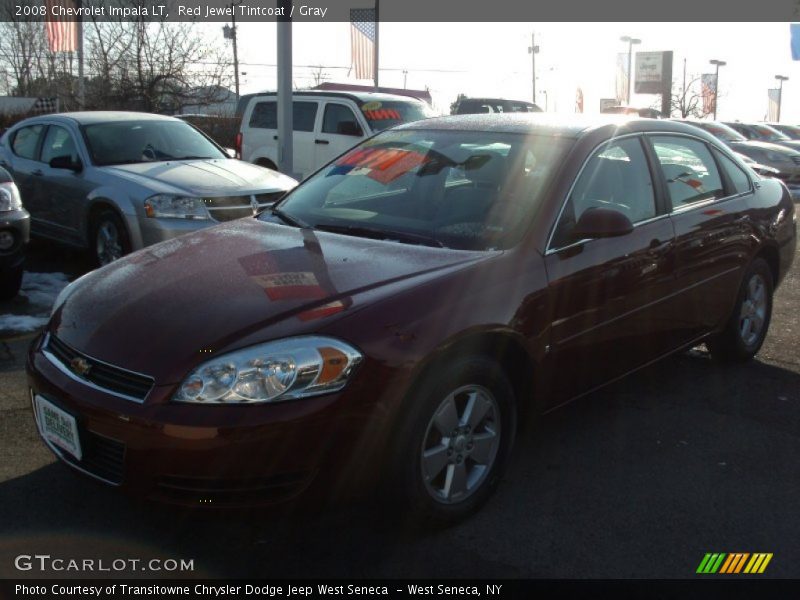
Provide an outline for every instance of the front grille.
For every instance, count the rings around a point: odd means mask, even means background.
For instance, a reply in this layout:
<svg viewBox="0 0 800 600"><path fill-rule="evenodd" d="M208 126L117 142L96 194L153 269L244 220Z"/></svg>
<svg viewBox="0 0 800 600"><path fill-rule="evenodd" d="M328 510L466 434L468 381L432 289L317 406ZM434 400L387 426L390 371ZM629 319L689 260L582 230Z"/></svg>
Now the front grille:
<svg viewBox="0 0 800 600"><path fill-rule="evenodd" d="M113 366L83 354L77 351L53 335L49 335L45 349L56 360L73 376L81 380L89 382L102 389L138 401L143 401L154 384L154 379L150 377ZM84 362L90 368L82 375L74 369L73 364L80 360Z"/></svg>
<svg viewBox="0 0 800 600"><path fill-rule="evenodd" d="M253 201L258 204L257 211L275 203L285 192L276 192L242 196L231 196L207 198L203 199L206 206L212 218L217 221L228 221L255 215Z"/></svg>
<svg viewBox="0 0 800 600"><path fill-rule="evenodd" d="M91 474L116 485L122 484L124 474L125 445L118 441L97 434L80 427L81 446L83 458L79 461L67 452L60 453L64 460Z"/></svg>
<svg viewBox="0 0 800 600"><path fill-rule="evenodd" d="M163 501L188 505L203 504L213 506L253 505L274 503L290 499L305 489L313 477L312 472L299 472L264 477L241 479L213 479L167 475L159 477L156 486L156 496Z"/></svg>

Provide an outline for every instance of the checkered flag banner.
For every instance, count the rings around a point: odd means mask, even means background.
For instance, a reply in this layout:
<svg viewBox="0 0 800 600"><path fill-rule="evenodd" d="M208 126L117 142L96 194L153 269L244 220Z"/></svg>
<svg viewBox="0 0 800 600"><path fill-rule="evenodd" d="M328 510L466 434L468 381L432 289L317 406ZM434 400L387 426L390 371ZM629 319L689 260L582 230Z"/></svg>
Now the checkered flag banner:
<svg viewBox="0 0 800 600"><path fill-rule="evenodd" d="M376 32L375 9L350 9L351 33L351 65L355 67L355 79L374 79L374 52Z"/></svg>
<svg viewBox="0 0 800 600"><path fill-rule="evenodd" d="M58 112L58 97L48 97L50 98L39 97L35 102L32 109L35 114L43 114Z"/></svg>

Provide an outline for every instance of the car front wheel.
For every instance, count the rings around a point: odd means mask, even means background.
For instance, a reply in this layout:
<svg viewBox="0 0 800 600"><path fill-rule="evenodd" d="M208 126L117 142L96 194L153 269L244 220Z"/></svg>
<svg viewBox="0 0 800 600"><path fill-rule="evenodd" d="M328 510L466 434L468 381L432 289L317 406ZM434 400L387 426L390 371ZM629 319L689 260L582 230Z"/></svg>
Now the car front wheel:
<svg viewBox="0 0 800 600"><path fill-rule="evenodd" d="M723 362L742 362L753 358L760 349L766 336L771 318L773 294L773 276L768 264L762 258L757 258L749 266L742 281L734 310L724 330L706 342L714 359Z"/></svg>
<svg viewBox="0 0 800 600"><path fill-rule="evenodd" d="M460 360L437 374L436 378L428 377L411 400L396 458L391 490L396 499L400 500L412 517L441 522L452 522L462 519L479 508L489 497L498 485L509 455L516 428L516 401L513 387L502 368L492 360L481 357Z"/></svg>
<svg viewBox="0 0 800 600"><path fill-rule="evenodd" d="M125 225L117 214L111 210L104 210L93 219L92 226L92 248L95 261L98 266L104 266L131 252L131 246Z"/></svg>

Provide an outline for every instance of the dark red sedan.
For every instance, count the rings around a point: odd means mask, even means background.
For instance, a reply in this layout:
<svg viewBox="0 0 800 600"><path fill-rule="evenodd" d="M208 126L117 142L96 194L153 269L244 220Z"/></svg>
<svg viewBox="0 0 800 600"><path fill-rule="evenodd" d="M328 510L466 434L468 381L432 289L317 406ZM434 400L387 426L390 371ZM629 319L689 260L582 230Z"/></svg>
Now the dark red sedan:
<svg viewBox="0 0 800 600"><path fill-rule="evenodd" d="M773 292L791 265L796 245L796 210L784 184L759 177L711 135L685 124L655 120L553 121L543 114L449 116L410 124L376 135L325 167L288 194L274 209L141 250L72 283L57 300L50 323L30 349L28 368L32 404L41 435L53 452L70 466L104 482L170 502L221 505L268 503L294 498L310 488L337 497L377 483L413 514L455 520L477 508L499 484L521 417L555 407L670 354L704 341L719 361L747 361L759 350L769 326Z"/></svg>

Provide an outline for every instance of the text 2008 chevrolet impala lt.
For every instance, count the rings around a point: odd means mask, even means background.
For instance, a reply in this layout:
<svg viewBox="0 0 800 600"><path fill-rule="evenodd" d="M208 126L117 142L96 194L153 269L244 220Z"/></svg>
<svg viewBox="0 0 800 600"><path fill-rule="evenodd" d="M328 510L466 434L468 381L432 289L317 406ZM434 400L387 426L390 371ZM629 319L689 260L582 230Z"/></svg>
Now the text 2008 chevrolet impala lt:
<svg viewBox="0 0 800 600"><path fill-rule="evenodd" d="M311 489L333 496L375 484L416 517L453 520L474 511L496 489L522 416L552 408L670 354L704 341L717 360L746 361L760 349L769 325L773 292L791 265L796 245L796 210L783 183L759 177L711 135L689 125L659 120L553 121L540 114L447 116L401 126L369 139L314 174L269 211L147 248L82 277L64 290L43 333L30 347L28 366L31 400L41 436L58 458L86 475L155 498L177 503L258 504L292 499Z"/></svg>

